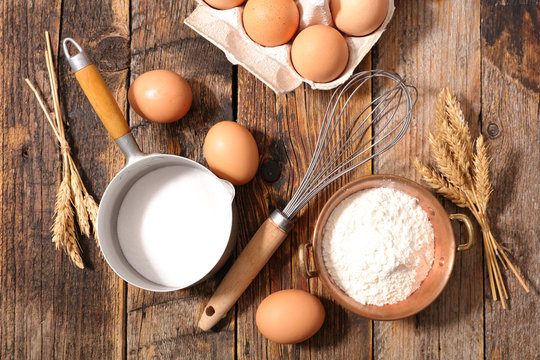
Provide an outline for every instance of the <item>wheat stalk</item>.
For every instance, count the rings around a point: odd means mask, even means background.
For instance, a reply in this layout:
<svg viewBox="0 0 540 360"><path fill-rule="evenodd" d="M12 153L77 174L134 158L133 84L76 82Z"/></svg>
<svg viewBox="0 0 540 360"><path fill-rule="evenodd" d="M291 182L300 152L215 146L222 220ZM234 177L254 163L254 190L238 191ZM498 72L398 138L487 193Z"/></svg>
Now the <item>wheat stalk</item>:
<svg viewBox="0 0 540 360"><path fill-rule="evenodd" d="M452 95L448 89L440 94L444 94L446 115L447 113L448 124L452 131L452 135L447 137L446 139L452 148L459 167L468 178L468 170L472 160L473 148L469 129L458 101L456 97Z"/></svg>
<svg viewBox="0 0 540 360"><path fill-rule="evenodd" d="M437 164L443 173L447 174L448 180L459 187L467 185L471 182L471 177L468 170L472 159L472 148L468 126L465 121L463 114L455 97L451 95L448 89L444 89L439 93L437 101L435 121L435 134L429 133L429 141Z"/></svg>
<svg viewBox="0 0 540 360"><path fill-rule="evenodd" d="M435 190L441 195L450 200L458 206L464 208L469 206L467 198L463 192L450 184L448 180L434 169L420 162L421 161L417 158L413 161L416 168L423 177L424 181L425 181Z"/></svg>
<svg viewBox="0 0 540 360"><path fill-rule="evenodd" d="M73 195L73 204L76 211L79 228L82 234L90 238L90 226L88 213L84 201L84 197L80 179L70 165L71 171L70 182Z"/></svg>
<svg viewBox="0 0 540 360"><path fill-rule="evenodd" d="M93 234L97 242L97 212L98 206L85 187L78 170L71 156L69 146L65 137L65 131L59 104L58 89L54 67L49 33L45 32L46 47L45 58L53 100L54 112L54 120L39 92L29 79L24 79L35 96L48 121L59 144L62 157L62 179L56 196L55 209L55 214L51 230L52 234L52 241L57 249L62 246L74 264L81 269L85 267L81 254L81 248L76 236L75 225L75 212L81 233L89 237L91 226L93 230Z"/></svg>
<svg viewBox="0 0 540 360"><path fill-rule="evenodd" d="M93 231L93 235L97 245L99 246L98 236L97 231L97 223L98 205L92 196L87 193L84 198L84 202L89 216L90 221L92 224Z"/></svg>
<svg viewBox="0 0 540 360"><path fill-rule="evenodd" d="M55 212L55 216L52 227L52 241L55 245L56 249L64 245L65 228L66 229L71 210L71 190L69 184L68 179L64 178L61 183L59 187L58 191L56 195Z"/></svg>
<svg viewBox="0 0 540 360"><path fill-rule="evenodd" d="M83 198L82 203L84 206L85 213L87 214L87 219L91 225L93 232L92 232L97 245L99 246L98 238L97 233L97 215L99 206L92 196L89 193L85 187L79 172L71 157L70 158L70 166L72 170L75 174L79 180L79 184L81 187ZM90 237L89 233L87 236Z"/></svg>
<svg viewBox="0 0 540 360"><path fill-rule="evenodd" d="M66 225L64 229L64 236L63 241L65 249L67 253L72 261L78 268L83 269L84 265L81 255L81 249L76 236L75 229L75 222L74 218L73 209L70 205L64 209L65 211L65 216L67 220Z"/></svg>
<svg viewBox="0 0 540 360"><path fill-rule="evenodd" d="M483 136L481 134L476 142L476 151L473 157L473 169L474 189L478 197L479 205L485 213L489 199L493 190L489 175L490 160L487 153L488 151L487 144L485 144Z"/></svg>
<svg viewBox="0 0 540 360"><path fill-rule="evenodd" d="M448 180L451 183L457 187L462 187L467 185L470 181L464 174L456 159L454 154L448 145L441 136L430 133L428 138L433 154L433 156L438 167Z"/></svg>
<svg viewBox="0 0 540 360"><path fill-rule="evenodd" d="M66 172L66 168L64 165L64 176L59 188L56 199L55 210L55 217L52 228L53 237L52 240L58 250L60 246L64 247L70 258L77 267L84 268L84 265L81 256L80 249L75 232L75 228L74 215L72 205L72 194L70 184L70 179L69 172Z"/></svg>
<svg viewBox="0 0 540 360"><path fill-rule="evenodd" d="M443 89L438 95L436 107L434 133L429 133L429 143L438 171L415 158L414 165L428 185L437 192L454 203L459 207L468 207L477 220L482 230L485 256L492 295L494 300L500 299L503 307L506 308L506 302L508 295L502 276L500 264L506 269L510 268L527 293L529 289L508 257L505 253L506 249L496 241L491 231L487 216L487 207L493 188L489 173L490 161L488 154L488 148L481 134L476 141L476 147L472 142L469 128L465 120L457 98L451 94L448 89Z"/></svg>

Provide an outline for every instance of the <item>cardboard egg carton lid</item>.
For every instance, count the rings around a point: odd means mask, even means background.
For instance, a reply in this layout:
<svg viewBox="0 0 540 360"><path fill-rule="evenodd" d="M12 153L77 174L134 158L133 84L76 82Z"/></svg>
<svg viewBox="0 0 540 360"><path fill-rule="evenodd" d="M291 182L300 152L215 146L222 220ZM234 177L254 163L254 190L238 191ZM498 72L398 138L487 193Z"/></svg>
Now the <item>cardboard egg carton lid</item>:
<svg viewBox="0 0 540 360"><path fill-rule="evenodd" d="M306 81L313 89L327 90L337 87L346 81L353 73L355 69L381 36L394 13L394 0L389 0L389 6L386 18L379 29L367 36L359 37L345 36L349 49L349 61L344 71L340 77L328 83L316 83L300 76L295 70L290 59L290 51L292 40L288 43L277 47L264 47L251 40L244 29L242 20L243 6L236 7L228 10L218 10L211 7L201 0L197 0L198 5L191 15L185 19L184 23L223 51L230 62L236 65L241 65L278 94L290 92ZM320 24L334 26L329 6L329 0L297 0L300 16L299 31L311 25Z"/></svg>

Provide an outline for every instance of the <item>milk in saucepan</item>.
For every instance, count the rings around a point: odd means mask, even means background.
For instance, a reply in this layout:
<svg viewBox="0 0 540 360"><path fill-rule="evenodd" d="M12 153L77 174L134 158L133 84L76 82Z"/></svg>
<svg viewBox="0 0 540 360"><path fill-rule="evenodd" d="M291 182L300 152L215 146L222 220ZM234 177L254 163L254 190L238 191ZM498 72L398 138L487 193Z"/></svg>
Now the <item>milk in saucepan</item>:
<svg viewBox="0 0 540 360"><path fill-rule="evenodd" d="M153 171L140 178L128 191L120 207L117 225L118 239L125 258L142 276L156 283L167 286L180 288L189 286L203 278L215 265L223 254L228 242L232 222L231 195L223 189L224 185L221 181L196 168L184 166L167 166Z"/></svg>

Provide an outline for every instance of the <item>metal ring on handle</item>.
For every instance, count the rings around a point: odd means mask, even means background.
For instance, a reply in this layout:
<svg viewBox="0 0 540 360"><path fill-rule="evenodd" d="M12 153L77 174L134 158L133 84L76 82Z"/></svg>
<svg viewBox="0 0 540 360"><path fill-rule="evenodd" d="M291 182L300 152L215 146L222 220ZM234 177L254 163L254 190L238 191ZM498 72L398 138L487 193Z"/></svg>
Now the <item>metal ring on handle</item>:
<svg viewBox="0 0 540 360"><path fill-rule="evenodd" d="M468 237L468 241L465 243L457 245L457 251L463 251L471 249L475 241L476 232L472 223L469 217L464 214L457 213L449 215L450 220L456 220L464 224L466 228Z"/></svg>
<svg viewBox="0 0 540 360"><path fill-rule="evenodd" d="M293 222L286 217L279 209L275 209L270 215L270 217L275 224L284 231L288 233L292 228L293 226Z"/></svg>
<svg viewBox="0 0 540 360"><path fill-rule="evenodd" d="M66 57L73 71L76 72L82 69L87 66L92 65L86 54L80 45L73 39L68 37L63 40L63 50ZM68 45L70 42L79 52L72 56L69 52Z"/></svg>

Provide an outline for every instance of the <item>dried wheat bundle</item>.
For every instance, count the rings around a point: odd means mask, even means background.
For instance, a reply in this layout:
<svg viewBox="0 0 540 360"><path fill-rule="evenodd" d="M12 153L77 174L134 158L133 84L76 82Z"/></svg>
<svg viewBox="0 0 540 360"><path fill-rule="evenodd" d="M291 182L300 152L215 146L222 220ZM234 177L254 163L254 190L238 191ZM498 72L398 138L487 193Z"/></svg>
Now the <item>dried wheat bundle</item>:
<svg viewBox="0 0 540 360"><path fill-rule="evenodd" d="M434 132L429 134L429 141L434 160L436 165L436 169L415 159L415 166L429 186L437 192L460 207L469 208L481 227L491 290L494 300L501 299L502 305L506 308L507 291L503 281L499 262L505 269L510 268L524 289L529 293L529 289L505 253L507 250L496 241L490 229L487 216L487 206L493 189L489 173L490 162L487 145L480 134L474 145L458 101L447 89L443 89L438 96L436 108Z"/></svg>
<svg viewBox="0 0 540 360"><path fill-rule="evenodd" d="M45 32L45 38L47 47L45 55L54 108L54 119L52 118L46 105L38 91L28 79L24 79L34 94L48 121L59 144L62 157L62 179L56 196L55 215L52 227L52 240L57 249L62 246L74 264L82 269L84 265L81 255L81 249L76 235L75 224L76 220L82 235L90 236L92 227L94 237L97 242L97 213L98 205L85 187L78 170L71 156L69 146L65 136L65 131L60 109L57 84L52 55L49 32Z"/></svg>

